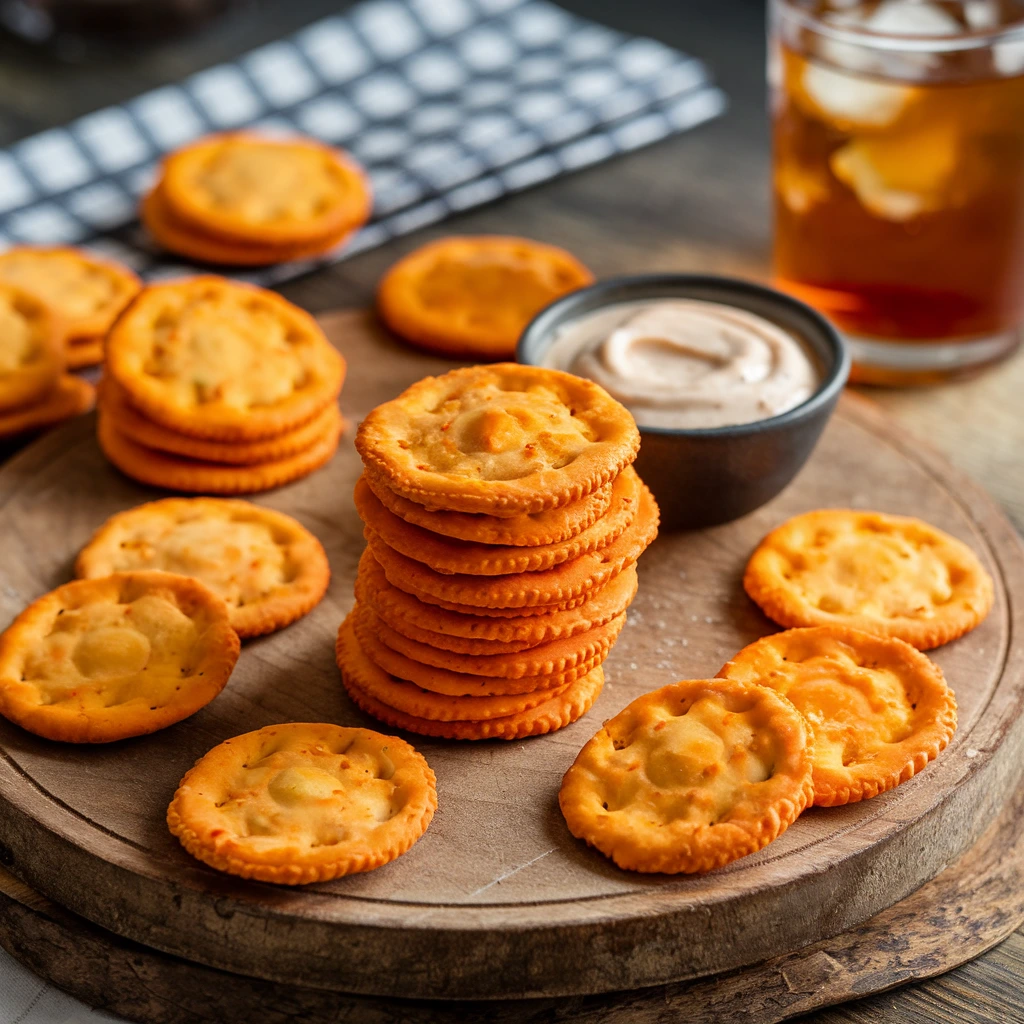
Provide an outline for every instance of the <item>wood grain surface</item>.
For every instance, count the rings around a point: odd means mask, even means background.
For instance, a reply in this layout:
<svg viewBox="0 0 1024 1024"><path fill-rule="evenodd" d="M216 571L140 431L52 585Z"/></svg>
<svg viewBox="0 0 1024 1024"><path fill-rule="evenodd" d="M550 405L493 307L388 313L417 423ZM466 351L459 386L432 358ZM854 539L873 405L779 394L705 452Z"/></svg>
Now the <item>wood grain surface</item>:
<svg viewBox="0 0 1024 1024"><path fill-rule="evenodd" d="M4 723L0 727L0 861L41 892L109 930L187 958L249 976L372 995L392 994L401 968L405 995L432 998L514 998L614 991L731 970L839 933L907 895L960 854L992 820L1019 776L1024 697L1024 555L1009 523L983 494L927 450L903 439L864 403L848 398L797 482L770 505L733 524L699 533L663 535L641 562L641 592L607 666L608 684L593 714L560 733L520 743L456 744L413 738L438 774L440 810L427 835L405 856L380 871L296 890L242 882L193 862L169 835L163 820L167 802L186 767L218 741L278 720L319 720L371 724L344 696L333 661L333 636L346 609L363 540L350 495L361 467L348 434L337 456L324 471L259 499L299 517L323 540L335 573L328 597L312 614L284 632L249 643L225 693L188 722L143 739L89 749L47 743ZM741 592L741 569L760 536L790 514L820 506L855 506L919 515L969 542L997 578L996 610L978 630L935 653L958 696L960 726L952 746L921 775L881 798L832 810L813 809L767 849L702 878L638 876L620 871L570 837L554 802L559 779L595 726L641 693L676 679L712 676L736 649L773 628ZM0 531L19 542L8 555L0 618L7 620L32 598L65 579L78 547L109 514L155 496L106 464L85 418L43 439L0 469ZM350 424L416 379L449 365L394 342L363 312L329 316L324 327L350 363L341 405Z"/></svg>
<svg viewBox="0 0 1024 1024"><path fill-rule="evenodd" d="M538 1024L555 1019L568 1024L771 1024L790 1017L947 970L1002 941L1024 912L1024 792L1019 791L970 852L904 900L840 936L726 975L638 991L560 1000L452 1003L359 997L242 977L175 958L112 935L40 896L0 868L0 945L32 970L93 1006L148 1024L283 1024L300 1020L305 1024ZM940 1023L951 1020L943 1006L926 1004L917 1020ZM836 1010L818 1019L829 1021L851 1020L846 1011Z"/></svg>

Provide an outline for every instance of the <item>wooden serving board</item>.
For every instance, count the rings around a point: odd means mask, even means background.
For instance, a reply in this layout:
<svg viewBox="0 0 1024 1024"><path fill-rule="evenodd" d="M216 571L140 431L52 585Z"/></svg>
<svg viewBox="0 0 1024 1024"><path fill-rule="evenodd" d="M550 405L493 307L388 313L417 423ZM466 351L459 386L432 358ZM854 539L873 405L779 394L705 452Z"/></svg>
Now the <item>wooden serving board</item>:
<svg viewBox="0 0 1024 1024"><path fill-rule="evenodd" d="M541 997L640 988L732 970L837 935L905 897L971 846L1000 810L1021 775L1024 690L1024 553L1014 529L984 494L935 455L895 433L884 419L862 403L846 398L808 466L780 499L739 522L699 533L662 536L641 561L641 588L628 625L607 664L608 684L592 714L553 736L512 743L463 744L412 738L437 772L440 810L424 838L404 857L377 872L299 889L249 883L216 873L188 857L164 828L164 810L183 772L206 750L229 736L275 722L320 720L373 725L344 696L333 660L334 632L347 609L363 535L350 495L360 468L349 432L331 465L304 481L257 499L295 515L323 539L335 574L328 597L311 615L283 632L247 644L227 690L196 717L153 736L88 750L47 743L0 722L0 862L46 896L113 933L203 964L270 981L350 993L444 999ZM920 516L970 543L996 578L996 608L979 630L935 653L958 696L961 726L950 748L921 775L881 798L844 808L810 811L763 852L701 878L642 876L622 872L569 836L556 806L557 784L578 750L599 724L638 694L679 678L712 676L734 651L773 628L741 592L741 569L758 539L781 519L812 507L851 505ZM0 622L6 622L33 598L68 578L76 550L109 514L158 495L118 475L95 447L92 421L85 418L46 437L0 470L0 535L6 540ZM359 312L329 316L324 324L350 363L341 406L351 423L416 379L451 365L398 347Z"/></svg>
<svg viewBox="0 0 1024 1024"><path fill-rule="evenodd" d="M1024 788L1020 787L978 842L954 864L900 902L843 934L726 974L637 990L580 997L467 1003L360 996L254 979L191 963L110 934L59 907L0 868L0 945L32 971L92 1006L146 1024L295 1024L545 1024L555 1019L565 1024L768 1024L943 973L983 953L1010 935L1024 916Z"/></svg>

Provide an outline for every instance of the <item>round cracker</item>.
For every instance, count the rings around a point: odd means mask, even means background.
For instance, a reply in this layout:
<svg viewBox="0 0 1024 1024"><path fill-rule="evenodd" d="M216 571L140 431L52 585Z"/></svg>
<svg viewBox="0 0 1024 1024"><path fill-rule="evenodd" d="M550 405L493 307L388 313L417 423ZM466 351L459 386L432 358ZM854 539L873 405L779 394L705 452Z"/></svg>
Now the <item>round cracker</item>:
<svg viewBox="0 0 1024 1024"><path fill-rule="evenodd" d="M267 290L209 275L152 285L143 290L115 323L106 342L106 372L121 386L129 402L146 417L174 431L207 440L259 441L298 428L338 398L346 365L311 315Z"/></svg>
<svg viewBox="0 0 1024 1024"><path fill-rule="evenodd" d="M374 408L359 427L355 444L364 462L399 495L425 506L467 513L483 513L505 517L538 512L576 502L610 482L637 456L640 435L630 412L595 383L557 370L503 362L489 367L468 367L419 381L394 399Z"/></svg>
<svg viewBox="0 0 1024 1024"><path fill-rule="evenodd" d="M810 722L815 736L813 761L814 803L820 806L835 806L874 797L911 778L947 746L957 727L956 703L939 667L923 654L899 639L880 637L847 627L825 626L789 630L760 639L735 655L720 671L719 677L772 687L789 699Z"/></svg>
<svg viewBox="0 0 1024 1024"><path fill-rule="evenodd" d="M643 484L637 513L630 525L613 543L599 551L589 553L546 570L493 577L481 577L463 573L442 574L415 560L402 555L389 546L367 525L365 534L374 557L382 566L389 582L408 593L472 608L478 611L491 608L518 609L535 606L551 606L582 598L606 584L628 566L634 564L657 534L658 512L656 502Z"/></svg>
<svg viewBox="0 0 1024 1024"><path fill-rule="evenodd" d="M903 640L924 651L954 640L977 626L990 611L994 598L993 580L967 545L919 519L870 511L834 509L808 512L788 520L764 538L749 561L744 578L746 592L771 619L786 627L840 625Z"/></svg>
<svg viewBox="0 0 1024 1024"><path fill-rule="evenodd" d="M475 543L442 537L407 522L387 509L375 495L363 476L356 484L354 499L358 514L378 536L393 549L428 566L438 572L489 576L541 571L607 547L625 531L636 516L639 503L641 482L632 467L628 467L614 480L611 505L607 512L588 528L567 541L529 548Z"/></svg>
<svg viewBox="0 0 1024 1024"><path fill-rule="evenodd" d="M144 447L122 434L102 412L98 419L97 435L100 446L112 463L125 474L143 483L172 490L226 495L257 492L277 488L307 475L324 465L335 453L341 429L339 422L307 449L285 459L254 465L232 466L182 458Z"/></svg>
<svg viewBox="0 0 1024 1024"><path fill-rule="evenodd" d="M143 285L136 274L125 266L86 250L70 247L15 246L0 254L0 282L16 285L35 295L51 309L62 325L62 340L69 345L69 367L88 364L82 362L72 364L71 351L80 343L99 344L117 317L140 290Z"/></svg>
<svg viewBox="0 0 1024 1024"><path fill-rule="evenodd" d="M416 346L444 355L476 361L514 358L519 336L536 314L559 297L593 282L593 274L566 250L519 237L482 235L444 238L420 247L393 265L380 282L377 304L383 319L393 331Z"/></svg>
<svg viewBox="0 0 1024 1024"><path fill-rule="evenodd" d="M164 160L161 188L167 205L176 219L196 230L236 245L286 246L311 244L362 225L370 215L372 200L369 182L361 167L344 152L308 138L275 139L248 131L211 135L178 150Z"/></svg>
<svg viewBox="0 0 1024 1024"><path fill-rule="evenodd" d="M10 437L56 425L71 417L83 414L92 409L95 403L95 390L89 382L77 376L64 374L59 377L55 388L42 400L36 404L5 413L0 413L0 438Z"/></svg>
<svg viewBox="0 0 1024 1024"><path fill-rule="evenodd" d="M168 827L191 855L216 869L246 878L284 884L305 884L373 870L407 852L426 830L437 807L435 776L423 756L404 740L365 729L318 723L286 723L267 727L226 740L203 756L181 781L167 812Z"/></svg>
<svg viewBox="0 0 1024 1024"><path fill-rule="evenodd" d="M65 365L68 370L76 370L102 363L104 351L104 341L102 337L79 340L69 343L65 350Z"/></svg>
<svg viewBox="0 0 1024 1024"><path fill-rule="evenodd" d="M49 306L35 294L13 284L0 283L0 414L9 414L45 399L55 388L64 367L63 345L60 326Z"/></svg>
<svg viewBox="0 0 1024 1024"><path fill-rule="evenodd" d="M241 466L277 461L298 455L311 447L332 430L342 426L341 413L333 402L307 422L292 430L261 441L245 442L224 442L205 440L178 433L144 417L130 405L121 387L112 378L106 377L101 381L99 399L104 415L111 420L119 433L130 438L140 445L189 459Z"/></svg>
<svg viewBox="0 0 1024 1024"><path fill-rule="evenodd" d="M366 656L390 676L436 694L452 697L511 696L558 688L572 682L586 674L605 660L605 652L555 674L511 678L479 675L438 668L418 662L390 648L379 639L364 617L352 613L343 623L336 644L342 645L342 637L350 631Z"/></svg>
<svg viewBox="0 0 1024 1024"><path fill-rule="evenodd" d="M185 719L213 700L225 686L239 655L239 639L229 624L227 605L196 579L160 572L133 572L68 583L34 601L0 637L0 714L29 731L49 739L78 743L103 743L151 733Z"/></svg>
<svg viewBox="0 0 1024 1024"><path fill-rule="evenodd" d="M555 544L572 539L592 524L610 508L613 484L608 484L576 502L537 513L502 518L481 514L471 514L432 509L406 499L392 491L375 471L367 467L363 476L368 486L387 509L408 522L439 535L480 544L516 546L534 546Z"/></svg>
<svg viewBox="0 0 1024 1024"><path fill-rule="evenodd" d="M558 800L570 831L626 869L644 872L673 873L706 872L759 850L780 835L813 799L811 739L807 721L788 700L769 688L727 680L678 681L637 698L604 726L583 748L563 779Z"/></svg>
<svg viewBox="0 0 1024 1024"><path fill-rule="evenodd" d="M483 721L493 718L507 717L530 709L561 693L570 684L566 681L545 688L513 693L489 693L458 695L431 691L388 673L382 676L367 677L363 684L364 691L378 701L406 714L435 721ZM358 606L352 613L351 632L343 622L336 645L336 654L340 666L345 660L345 645L352 640L374 661L374 652L367 646L366 639L373 636L360 628L366 622L359 618Z"/></svg>
<svg viewBox="0 0 1024 1024"><path fill-rule="evenodd" d="M74 571L79 578L98 578L115 572L161 570L197 578L227 603L231 625L242 639L280 630L308 613L322 599L330 580L330 567L322 544L300 522L283 513L237 499L204 498L170 498L152 502L116 514L99 527L77 557Z"/></svg>
<svg viewBox="0 0 1024 1024"><path fill-rule="evenodd" d="M611 620L626 610L636 594L638 583L636 566L629 567L575 608L541 615L527 615L504 619L480 615L454 613L425 602L392 586L370 552L366 549L360 561L356 581L356 599L373 608L380 618L399 633L435 647L468 654L499 653L498 644L506 651L525 650L546 642L577 635Z"/></svg>
<svg viewBox="0 0 1024 1024"><path fill-rule="evenodd" d="M226 266L263 266L323 256L346 243L353 233L355 228L349 227L314 241L291 245L276 245L230 242L183 223L177 218L167 202L163 187L159 184L143 198L140 208L141 220L155 240L167 250L197 262Z"/></svg>
<svg viewBox="0 0 1024 1024"><path fill-rule="evenodd" d="M461 721L439 722L408 715L388 706L371 695L366 688L374 678L386 677L386 673L367 658L353 638L338 658L344 686L353 702L366 713L394 727L418 734L442 738L464 740L500 739L510 741L553 732L574 722L590 709L603 687L604 673L600 666L576 680L557 696L527 711L506 717L476 722Z"/></svg>
<svg viewBox="0 0 1024 1024"><path fill-rule="evenodd" d="M420 664L451 671L494 678L513 679L551 676L590 662L596 657L605 657L624 626L626 617L624 613L604 624L581 634L548 642L523 652L495 653L480 655L458 654L408 638L388 626L369 607L359 606L357 615L378 640L392 650Z"/></svg>

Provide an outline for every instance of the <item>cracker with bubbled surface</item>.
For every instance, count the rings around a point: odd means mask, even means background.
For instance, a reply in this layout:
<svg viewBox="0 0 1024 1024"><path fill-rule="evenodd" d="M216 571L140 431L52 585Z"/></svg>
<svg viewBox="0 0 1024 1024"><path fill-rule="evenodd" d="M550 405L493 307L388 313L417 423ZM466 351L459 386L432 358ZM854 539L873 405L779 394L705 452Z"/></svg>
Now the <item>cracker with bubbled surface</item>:
<svg viewBox="0 0 1024 1024"><path fill-rule="evenodd" d="M571 832L613 860L619 867L643 872L692 873L709 871L760 849L779 836L813 799L811 736L806 720L788 700L768 688L725 680L682 681L641 696L608 722L584 747L563 779L558 801Z"/></svg>
<svg viewBox="0 0 1024 1024"><path fill-rule="evenodd" d="M897 637L924 651L945 644L972 630L988 615L994 600L993 581L972 550L964 543L919 519L862 510L830 509L807 512L787 521L764 537L748 563L744 578L745 590L770 618L784 626L843 625L884 636Z"/></svg>
<svg viewBox="0 0 1024 1024"><path fill-rule="evenodd" d="M956 700L936 663L900 639L881 637L847 627L825 626L789 630L760 639L733 656L718 676L770 687L787 697L810 722L814 733L814 804L833 806L875 797L914 776L947 746L957 728Z"/></svg>
<svg viewBox="0 0 1024 1024"><path fill-rule="evenodd" d="M318 723L291 723L269 726L225 741L204 755L184 777L167 811L168 827L191 855L217 869L241 877L284 884L305 884L376 869L408 851L426 830L437 807L435 778L425 759L407 741L365 729Z"/></svg>
<svg viewBox="0 0 1024 1024"><path fill-rule="evenodd" d="M65 584L31 603L0 637L0 714L31 732L49 739L80 743L109 742L154 732L188 717L213 700L225 686L237 660L240 647L238 636L229 624L227 604L197 580L169 573L155 571L122 573Z"/></svg>
<svg viewBox="0 0 1024 1024"><path fill-rule="evenodd" d="M114 515L95 532L76 559L75 572L81 578L96 578L116 572L156 569L196 577L227 603L232 627L242 637L257 636L283 628L309 612L322 599L331 578L328 560L321 543L292 516L239 499L203 498L169 498L145 504Z"/></svg>
<svg viewBox="0 0 1024 1024"><path fill-rule="evenodd" d="M394 399L374 408L361 424L355 444L365 464L395 492L412 501L452 511L512 517L558 507L580 500L610 482L637 457L640 434L630 412L596 384L560 371L503 362L489 367L469 367L421 380Z"/></svg>

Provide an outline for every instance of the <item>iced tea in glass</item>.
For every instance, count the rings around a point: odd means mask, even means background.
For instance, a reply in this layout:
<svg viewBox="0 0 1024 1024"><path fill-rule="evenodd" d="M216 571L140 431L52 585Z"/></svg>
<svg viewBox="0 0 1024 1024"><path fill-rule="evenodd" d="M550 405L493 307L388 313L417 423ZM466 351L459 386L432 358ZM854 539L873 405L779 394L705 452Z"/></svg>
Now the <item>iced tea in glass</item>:
<svg viewBox="0 0 1024 1024"><path fill-rule="evenodd" d="M1018 346L1024 314L1024 0L879 0L772 0L769 66L772 94L775 230L774 256L777 284L829 315L851 342L858 379L895 383L937 380L997 360Z"/></svg>

